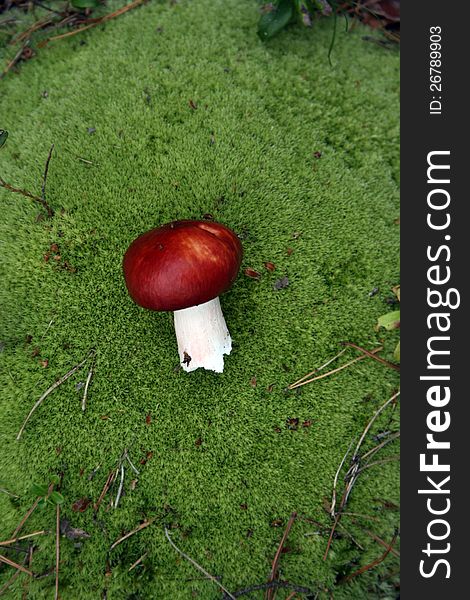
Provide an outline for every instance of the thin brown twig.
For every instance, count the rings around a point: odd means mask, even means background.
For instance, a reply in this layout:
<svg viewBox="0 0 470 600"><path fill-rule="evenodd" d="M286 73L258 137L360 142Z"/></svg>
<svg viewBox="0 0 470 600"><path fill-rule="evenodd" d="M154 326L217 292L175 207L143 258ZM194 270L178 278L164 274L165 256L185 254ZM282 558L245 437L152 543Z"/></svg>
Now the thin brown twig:
<svg viewBox="0 0 470 600"><path fill-rule="evenodd" d="M312 375L320 371L330 364L336 360L345 353L347 349L345 348L342 350L332 358L330 359L325 363L319 367L316 368L312 371L305 375L302 378L289 385L294 386L301 382Z"/></svg>
<svg viewBox="0 0 470 600"><path fill-rule="evenodd" d="M117 473L116 469L112 469L114 470L111 470L104 485L99 497L97 501L94 505L94 509L96 513L98 511L102 501L103 500Z"/></svg>
<svg viewBox="0 0 470 600"><path fill-rule="evenodd" d="M215 583L231 600L236 600L235 596L224 587L218 580L218 579L209 573L200 565L194 560L176 546L176 545L170 537L168 529L165 526L164 529L165 535L171 546L182 556L187 560L196 568L201 572L209 579Z"/></svg>
<svg viewBox="0 0 470 600"><path fill-rule="evenodd" d="M269 583L273 582L276 578L278 567L278 565L282 550L289 534L293 524L297 516L297 512L293 512L290 517L285 529L274 558L272 564L271 572L267 582ZM266 600L271 600L272 598L271 589L268 589L266 593Z"/></svg>
<svg viewBox="0 0 470 600"><path fill-rule="evenodd" d="M26 39L29 39L32 33L45 27L46 27L54 21L49 17L45 17L44 19L40 19L33 24L26 30L16 35L10 40L9 45L15 45L20 42Z"/></svg>
<svg viewBox="0 0 470 600"><path fill-rule="evenodd" d="M12 58L3 71L0 75L0 79L1 79L6 76L6 75L19 61L25 49L29 46L30 43L29 38L18 51L13 58ZM10 191L18 191L14 189ZM19 192L23 194L23 191ZM6 187L5 184L4 187ZM6 188L9 189L11 188Z"/></svg>
<svg viewBox="0 0 470 600"><path fill-rule="evenodd" d="M355 363L368 357L368 356L364 354L359 356L345 364L324 374L318 376L313 378L294 385L295 384L288 385L288 389L294 389L315 381L322 379L338 372L350 366ZM383 347L379 347L371 351L374 354L383 350Z"/></svg>
<svg viewBox="0 0 470 600"><path fill-rule="evenodd" d="M148 0L135 0L127 5L111 13L109 13L91 23L89 23L84 26L80 28L66 33L51 37L47 39L42 41L39 45L40 47L44 46L50 42L55 41L69 37L80 33L119 16L124 13L137 7Z"/></svg>
<svg viewBox="0 0 470 600"><path fill-rule="evenodd" d="M374 466L380 465L381 464L385 464L389 462L393 462L401 460L400 459L400 455L393 455L386 458L369 463L358 469L357 474L361 473L365 470Z"/></svg>
<svg viewBox="0 0 470 600"><path fill-rule="evenodd" d="M363 461L364 460L374 454L382 448L396 439L400 437L400 432L398 431L382 442L370 450L361 457Z"/></svg>
<svg viewBox="0 0 470 600"><path fill-rule="evenodd" d="M400 372L400 366L384 359L354 343L350 342L340 342L345 346L351 347L365 354L371 358L390 368Z"/></svg>
<svg viewBox="0 0 470 600"><path fill-rule="evenodd" d="M38 497L33 504L30 509L29 509L12 534L11 538L15 538L21 530L25 523L37 507L41 498Z"/></svg>
<svg viewBox="0 0 470 600"><path fill-rule="evenodd" d="M145 552L142 556L135 561L128 570L129 573L131 571L140 564L144 559L147 556L148 552Z"/></svg>
<svg viewBox="0 0 470 600"><path fill-rule="evenodd" d="M56 504L56 558L55 581L55 600L59 600L59 576L60 554L60 504Z"/></svg>
<svg viewBox="0 0 470 600"><path fill-rule="evenodd" d="M49 165L54 147L54 144L52 144L50 149L48 155L45 166L43 177L43 182L41 192L41 196L43 204L47 211L49 217L54 217L54 211L46 201L46 188Z"/></svg>
<svg viewBox="0 0 470 600"><path fill-rule="evenodd" d="M71 370L61 377L45 391L34 405L25 420L18 434L16 439L19 440L24 430L27 423L34 412L40 405L47 396L63 383L85 364L88 359L95 351L94 349L91 349L83 360L72 368Z"/></svg>
<svg viewBox="0 0 470 600"><path fill-rule="evenodd" d="M32 577L35 575L29 570L25 567L19 564L0 554L0 561L25 573Z"/></svg>
<svg viewBox="0 0 470 600"><path fill-rule="evenodd" d="M341 580L341 583L346 583L355 577L373 568L385 560L385 559L391 551L396 541L399 532L396 531L390 543L383 554L379 557L370 563L362 567L347 577Z"/></svg>
<svg viewBox="0 0 470 600"><path fill-rule="evenodd" d="M40 203L44 206L42 198L39 197L26 190L18 188L13 187L12 185L7 183L4 179L0 177L0 186L14 193L18 193L35 201Z"/></svg>
<svg viewBox="0 0 470 600"><path fill-rule="evenodd" d="M120 538L111 545L110 550L111 551L112 550L118 545L136 533L147 527L152 524L155 520L155 516L154 518L145 521L133 530L129 532Z"/></svg>
<svg viewBox="0 0 470 600"><path fill-rule="evenodd" d="M40 535L44 535L48 534L48 530L41 530L43 531L38 531L22 536L3 541L0 541L0 546L7 546L22 540L26 539Z"/></svg>

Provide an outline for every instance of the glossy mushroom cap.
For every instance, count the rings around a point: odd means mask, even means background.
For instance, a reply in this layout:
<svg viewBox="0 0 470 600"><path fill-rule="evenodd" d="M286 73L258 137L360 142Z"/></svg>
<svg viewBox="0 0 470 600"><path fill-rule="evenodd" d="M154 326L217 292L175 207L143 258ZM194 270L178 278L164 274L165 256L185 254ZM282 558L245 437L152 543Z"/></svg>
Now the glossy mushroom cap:
<svg viewBox="0 0 470 600"><path fill-rule="evenodd" d="M123 269L127 288L132 299L141 306L148 309L160 311L176 311L204 303L214 299L229 288L236 278L242 258L242 246L236 234L228 228L218 223L207 221L183 220L173 222L152 230L142 235L132 242L125 254L123 261Z"/></svg>

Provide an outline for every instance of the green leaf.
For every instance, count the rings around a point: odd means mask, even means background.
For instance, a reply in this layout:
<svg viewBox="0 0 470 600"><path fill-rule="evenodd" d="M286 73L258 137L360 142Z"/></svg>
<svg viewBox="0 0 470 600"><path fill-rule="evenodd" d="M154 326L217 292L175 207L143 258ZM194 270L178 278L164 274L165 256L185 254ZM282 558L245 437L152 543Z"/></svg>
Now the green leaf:
<svg viewBox="0 0 470 600"><path fill-rule="evenodd" d="M400 341L399 341L395 349L394 353L394 357L397 362L400 363Z"/></svg>
<svg viewBox="0 0 470 600"><path fill-rule="evenodd" d="M50 493L49 500L51 503L56 505L61 504L64 502L64 497L59 492L55 491L54 490L51 494Z"/></svg>
<svg viewBox="0 0 470 600"><path fill-rule="evenodd" d="M383 327L387 330L391 330L400 327L400 310L397 311L394 311L381 316L378 320L378 326Z"/></svg>
<svg viewBox="0 0 470 600"><path fill-rule="evenodd" d="M46 498L41 498L41 500L39 501L37 506L42 509L43 509L47 506L47 502Z"/></svg>
<svg viewBox="0 0 470 600"><path fill-rule="evenodd" d="M60 480L59 476L55 475L52 475L50 478L51 483L55 484L55 485L59 484Z"/></svg>
<svg viewBox="0 0 470 600"><path fill-rule="evenodd" d="M5 130L1 130L0 128L0 148L6 143L8 136L8 132Z"/></svg>
<svg viewBox="0 0 470 600"><path fill-rule="evenodd" d="M31 493L37 496L46 496L48 492L48 486L44 484L41 484L33 483L30 489Z"/></svg>
<svg viewBox="0 0 470 600"><path fill-rule="evenodd" d="M88 8L94 8L98 6L99 4L99 0L71 0L71 3L73 7L81 9Z"/></svg>
<svg viewBox="0 0 470 600"><path fill-rule="evenodd" d="M279 0L279 1L273 10L264 13L261 17L258 24L258 35L264 40L272 38L274 36L286 26L293 17L294 5L292 0Z"/></svg>

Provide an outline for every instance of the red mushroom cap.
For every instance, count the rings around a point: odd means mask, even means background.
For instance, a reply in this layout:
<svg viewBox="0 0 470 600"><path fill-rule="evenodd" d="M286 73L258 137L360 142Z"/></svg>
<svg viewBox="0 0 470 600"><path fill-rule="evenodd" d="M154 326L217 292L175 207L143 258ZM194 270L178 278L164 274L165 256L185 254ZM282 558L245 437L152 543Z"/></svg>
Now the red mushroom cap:
<svg viewBox="0 0 470 600"><path fill-rule="evenodd" d="M132 299L142 307L159 311L173 311L188 308L212 300L231 287L238 273L243 253L240 241L234 232L225 226L215 222L188 220L182 220L163 225L142 235L132 242L125 254L123 261L123 269L127 288Z"/></svg>

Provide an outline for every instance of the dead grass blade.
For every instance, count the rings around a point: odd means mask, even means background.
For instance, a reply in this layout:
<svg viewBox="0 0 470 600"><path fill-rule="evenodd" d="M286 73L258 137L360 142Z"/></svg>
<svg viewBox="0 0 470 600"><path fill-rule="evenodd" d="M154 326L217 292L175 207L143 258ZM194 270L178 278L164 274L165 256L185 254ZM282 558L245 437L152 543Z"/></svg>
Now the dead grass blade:
<svg viewBox="0 0 470 600"><path fill-rule="evenodd" d="M294 522L297 516L297 512L293 512L290 517L276 552L275 556L273 560L271 571L268 581L268 583L272 583L276 578L280 556L283 548L291 529ZM272 600L273 596L273 589L268 588L266 595L266 600Z"/></svg>

